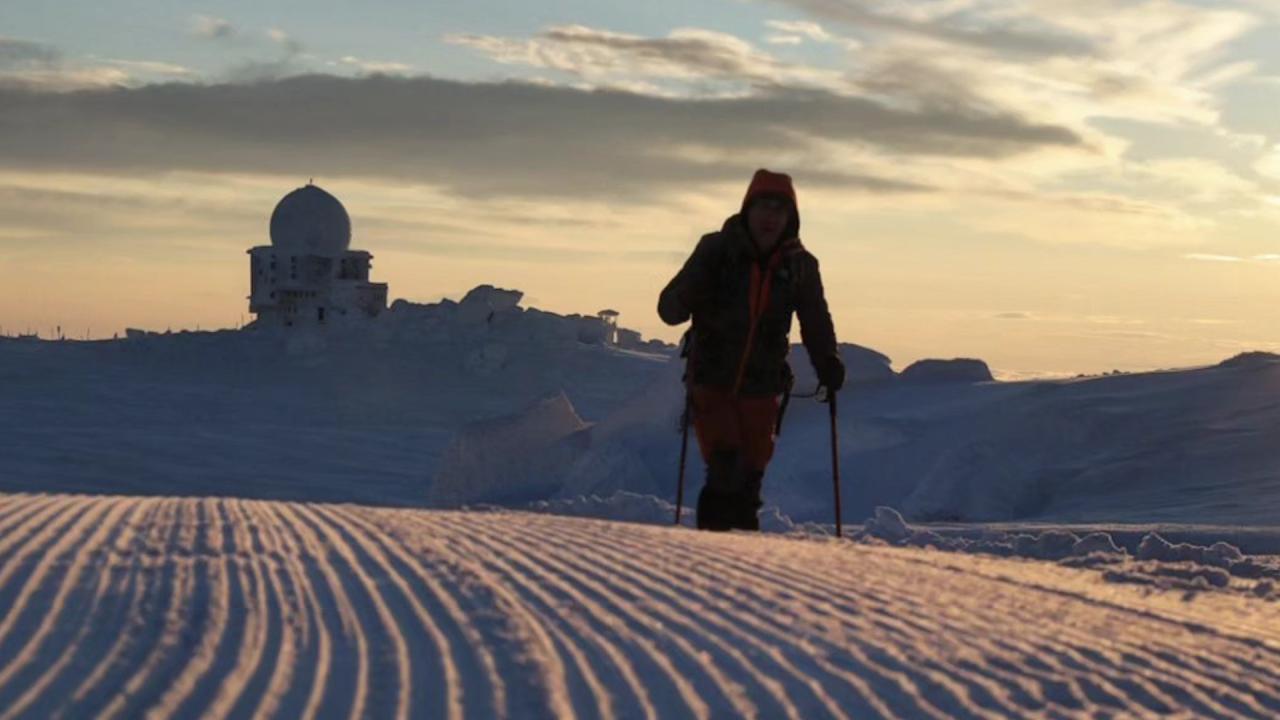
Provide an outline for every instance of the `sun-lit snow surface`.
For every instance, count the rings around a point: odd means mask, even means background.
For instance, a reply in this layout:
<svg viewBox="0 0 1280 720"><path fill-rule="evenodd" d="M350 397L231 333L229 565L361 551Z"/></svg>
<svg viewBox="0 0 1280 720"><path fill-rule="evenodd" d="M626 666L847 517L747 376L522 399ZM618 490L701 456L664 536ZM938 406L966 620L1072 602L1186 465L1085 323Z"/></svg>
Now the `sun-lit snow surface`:
<svg viewBox="0 0 1280 720"><path fill-rule="evenodd" d="M1050 564L815 539L695 533L680 529L520 513L466 513L264 501L0 494L0 717L248 717L797 717L1145 716L1176 711L1194 717L1275 717L1280 711L1280 605L1240 595L1209 593L1195 597L1104 581L1098 573Z"/></svg>

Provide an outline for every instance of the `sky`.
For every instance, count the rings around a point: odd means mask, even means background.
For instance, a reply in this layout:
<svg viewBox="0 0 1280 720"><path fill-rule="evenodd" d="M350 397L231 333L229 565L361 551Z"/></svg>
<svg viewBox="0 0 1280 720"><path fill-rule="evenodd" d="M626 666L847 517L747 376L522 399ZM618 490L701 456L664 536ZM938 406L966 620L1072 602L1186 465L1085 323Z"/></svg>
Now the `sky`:
<svg viewBox="0 0 1280 720"><path fill-rule="evenodd" d="M655 297L696 243L736 211L753 169L765 167L795 176L806 245L819 259L839 338L887 353L898 368L925 357L979 357L1006 379L1209 364L1246 350L1280 350L1280 42L1280 0L925 0L661 0L627 5L570 0L540 2L206 2L7 0L0 5L0 332L106 338L127 328L230 328L247 321L248 247L268 243L267 221L278 198L311 180L342 200L353 220L353 246L374 253L374 279L389 282L391 297L430 302L484 283L524 290L527 304L563 313L617 309L623 325L673 342L681 332L658 321Z"/></svg>

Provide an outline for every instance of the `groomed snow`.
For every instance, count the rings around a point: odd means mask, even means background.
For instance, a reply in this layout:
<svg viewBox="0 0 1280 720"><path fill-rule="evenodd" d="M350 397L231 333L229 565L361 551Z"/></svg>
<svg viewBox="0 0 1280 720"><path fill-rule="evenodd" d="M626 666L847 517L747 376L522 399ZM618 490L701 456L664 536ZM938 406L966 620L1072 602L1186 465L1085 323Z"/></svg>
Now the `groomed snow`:
<svg viewBox="0 0 1280 720"><path fill-rule="evenodd" d="M707 534L656 526L510 512L448 512L229 499L0 495L0 717L621 717L913 718L1126 716L1275 717L1280 711L1280 610L1276 604L1231 594L1185 595L1104 581L1097 572L1037 562L781 536Z"/></svg>

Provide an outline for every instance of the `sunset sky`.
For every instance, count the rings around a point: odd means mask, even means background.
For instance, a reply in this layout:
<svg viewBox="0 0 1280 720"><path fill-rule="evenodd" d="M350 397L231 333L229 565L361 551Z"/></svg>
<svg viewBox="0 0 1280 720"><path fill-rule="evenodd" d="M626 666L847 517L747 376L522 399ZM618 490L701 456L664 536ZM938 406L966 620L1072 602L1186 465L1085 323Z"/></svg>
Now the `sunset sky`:
<svg viewBox="0 0 1280 720"><path fill-rule="evenodd" d="M343 201L353 220L354 246L374 253L374 279L389 282L391 297L429 302L486 283L525 290L527 304L563 313L619 309L622 325L674 341L654 312L657 293L703 233L720 228L757 166L793 173L799 192L805 244L820 258L839 338L881 350L900 368L922 357L980 357L1006 378L1212 363L1247 349L1280 349L1280 1L956 0L666 0L621 4L566 0L539 2L209 2L5 0L0 5L0 326L6 334L62 327L67 336L107 337L126 328L217 328L247 320L248 247L267 243L267 220L278 198L311 179Z"/></svg>

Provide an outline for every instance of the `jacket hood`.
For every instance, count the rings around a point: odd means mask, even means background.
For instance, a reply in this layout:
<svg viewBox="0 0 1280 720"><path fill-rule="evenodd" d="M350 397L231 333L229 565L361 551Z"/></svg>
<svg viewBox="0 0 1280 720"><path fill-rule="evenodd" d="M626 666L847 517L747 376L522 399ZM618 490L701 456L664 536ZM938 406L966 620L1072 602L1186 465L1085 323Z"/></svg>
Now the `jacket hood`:
<svg viewBox="0 0 1280 720"><path fill-rule="evenodd" d="M791 207L791 219L784 233L784 240L798 236L800 225L800 217L797 198L792 179L790 175L783 173L777 173L761 168L755 172L744 196L740 211L744 221L747 210L752 201L768 195L782 198L789 202Z"/></svg>

